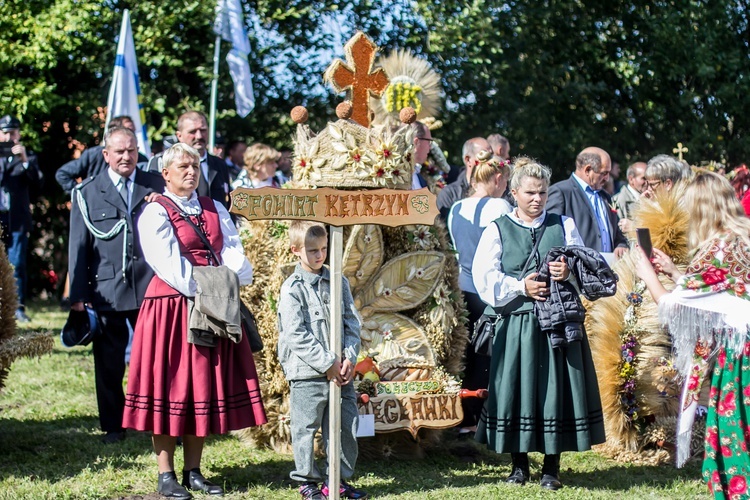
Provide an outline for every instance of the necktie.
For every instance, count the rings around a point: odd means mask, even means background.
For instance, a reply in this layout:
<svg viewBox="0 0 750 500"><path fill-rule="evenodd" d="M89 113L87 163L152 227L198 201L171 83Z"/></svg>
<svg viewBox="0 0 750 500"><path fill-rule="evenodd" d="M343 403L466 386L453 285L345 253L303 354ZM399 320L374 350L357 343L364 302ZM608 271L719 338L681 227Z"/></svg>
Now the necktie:
<svg viewBox="0 0 750 500"><path fill-rule="evenodd" d="M200 164L201 170L201 177L198 184L197 193L200 196L210 196L210 189L208 177L208 168L207 157L202 160Z"/></svg>
<svg viewBox="0 0 750 500"><path fill-rule="evenodd" d="M120 183L121 187L119 193L124 202L126 207L127 207L129 211L129 185L130 179L126 177L122 177Z"/></svg>
<svg viewBox="0 0 750 500"><path fill-rule="evenodd" d="M612 246L607 219L606 209L603 207L604 203L598 191L595 191L589 187L588 191L593 194L593 198L595 213L602 243L602 252L612 252Z"/></svg>

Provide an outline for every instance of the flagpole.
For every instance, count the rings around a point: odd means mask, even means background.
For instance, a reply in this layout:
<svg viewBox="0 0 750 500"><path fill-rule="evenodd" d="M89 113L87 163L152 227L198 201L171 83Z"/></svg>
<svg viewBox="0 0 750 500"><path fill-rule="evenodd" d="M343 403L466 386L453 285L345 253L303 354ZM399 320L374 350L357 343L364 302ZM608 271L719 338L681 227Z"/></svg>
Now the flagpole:
<svg viewBox="0 0 750 500"><path fill-rule="evenodd" d="M220 48L221 36L217 34L215 41L215 47L213 59L213 77L211 87L209 126L209 130L208 153L213 154L215 143L216 130L215 129L217 98L217 91L219 71Z"/></svg>

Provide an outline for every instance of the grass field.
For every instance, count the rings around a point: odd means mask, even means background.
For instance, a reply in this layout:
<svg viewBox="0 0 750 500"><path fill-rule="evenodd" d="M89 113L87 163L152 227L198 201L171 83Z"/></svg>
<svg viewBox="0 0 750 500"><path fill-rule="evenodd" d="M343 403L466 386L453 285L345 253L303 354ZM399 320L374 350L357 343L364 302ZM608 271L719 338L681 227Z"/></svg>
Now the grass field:
<svg viewBox="0 0 750 500"><path fill-rule="evenodd" d="M53 353L40 359L21 359L13 365L5 390L0 394L0 499L42 499L161 498L155 494L157 473L149 435L130 431L125 441L111 445L101 444L94 390L93 358L90 347L70 349L62 348L58 339ZM621 498L707 498L707 489L700 480L700 463L695 460L679 471L670 466L648 467L618 463L591 452L563 455L561 478L566 486L557 493L546 492L536 484L541 466L541 455L532 455L534 482L521 487L508 486L502 481L509 472L509 457L486 452L478 446L455 441L448 432L444 444L421 460L391 460L359 461L354 483L368 490L372 497L388 499L489 499L542 498L578 499ZM225 485L227 499L289 499L300 498L287 476L293 465L291 456L251 448L231 436L218 436L207 439L202 468L205 475ZM66 316L53 304L37 304L29 309L34 322L28 328L53 331L57 336ZM179 453L176 468L182 470Z"/></svg>

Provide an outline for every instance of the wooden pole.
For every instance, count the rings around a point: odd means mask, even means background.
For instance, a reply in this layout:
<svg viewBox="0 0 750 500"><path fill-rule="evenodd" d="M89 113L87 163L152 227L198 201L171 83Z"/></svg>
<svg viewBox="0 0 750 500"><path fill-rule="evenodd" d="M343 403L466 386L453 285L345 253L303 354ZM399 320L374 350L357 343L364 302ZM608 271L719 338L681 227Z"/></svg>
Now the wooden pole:
<svg viewBox="0 0 750 500"><path fill-rule="evenodd" d="M217 89L219 73L220 48L221 40L221 36L217 35L215 41L215 48L213 58L213 74L211 83L210 102L209 125L209 129L208 154L214 154L216 127Z"/></svg>
<svg viewBox="0 0 750 500"><path fill-rule="evenodd" d="M342 353L342 343L343 327L342 316L343 296L342 292L343 278L342 268L343 254L343 228L330 226L330 246L329 250L330 260L331 289L330 304L330 346L340 360ZM329 399L329 427L328 462L328 474L329 500L339 500L341 423L341 388L331 380Z"/></svg>

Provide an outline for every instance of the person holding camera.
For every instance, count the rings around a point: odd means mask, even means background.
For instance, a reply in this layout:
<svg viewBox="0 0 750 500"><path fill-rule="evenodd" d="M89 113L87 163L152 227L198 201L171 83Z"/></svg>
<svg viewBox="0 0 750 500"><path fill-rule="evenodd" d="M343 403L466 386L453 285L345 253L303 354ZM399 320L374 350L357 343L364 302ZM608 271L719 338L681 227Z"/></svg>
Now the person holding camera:
<svg viewBox="0 0 750 500"><path fill-rule="evenodd" d="M26 323L31 320L25 313L26 283L27 279L26 266L29 235L32 225L31 200L30 191L40 189L44 177L39 168L36 156L28 151L21 141L20 127L21 123L19 119L9 114L0 118L0 225L2 229L2 240L7 252L9 261L13 265L18 297L18 307L15 314L17 322Z"/></svg>

